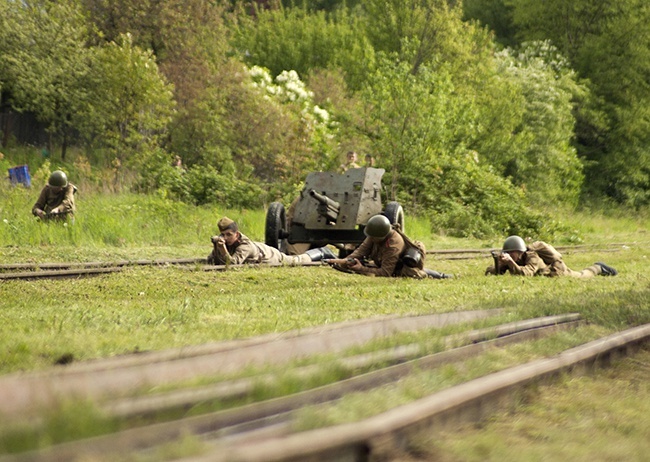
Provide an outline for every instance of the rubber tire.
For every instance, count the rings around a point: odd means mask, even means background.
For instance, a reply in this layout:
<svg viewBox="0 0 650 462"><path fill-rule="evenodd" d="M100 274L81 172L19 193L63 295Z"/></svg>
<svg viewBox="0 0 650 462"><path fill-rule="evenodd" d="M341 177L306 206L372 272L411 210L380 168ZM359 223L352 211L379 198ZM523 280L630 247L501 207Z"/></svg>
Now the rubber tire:
<svg viewBox="0 0 650 462"><path fill-rule="evenodd" d="M265 229L265 243L271 247L281 250L285 246L284 244L286 232L286 213L283 204L279 202L274 202L269 205L266 216Z"/></svg>
<svg viewBox="0 0 650 462"><path fill-rule="evenodd" d="M401 232L405 232L404 217L404 212L402 206L398 202L392 201L387 203L384 214L389 220L391 224L399 223L401 228Z"/></svg>

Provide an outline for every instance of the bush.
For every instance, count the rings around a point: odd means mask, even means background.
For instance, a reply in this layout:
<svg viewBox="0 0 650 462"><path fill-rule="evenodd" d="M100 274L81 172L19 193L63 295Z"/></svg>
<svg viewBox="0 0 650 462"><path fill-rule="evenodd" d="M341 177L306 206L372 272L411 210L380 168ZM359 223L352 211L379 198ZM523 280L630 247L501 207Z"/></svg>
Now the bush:
<svg viewBox="0 0 650 462"><path fill-rule="evenodd" d="M482 238L491 236L516 234L544 239L550 239L560 230L560 226L546 215L529 209L523 190L516 188L507 180L495 174L489 166L481 166L469 152L466 156L450 156L441 160L440 166L424 168L417 178L403 178L408 190L418 190L421 184L428 185L417 197L417 207L426 210L436 231L442 231L455 237L473 237ZM405 193L405 199L414 197Z"/></svg>

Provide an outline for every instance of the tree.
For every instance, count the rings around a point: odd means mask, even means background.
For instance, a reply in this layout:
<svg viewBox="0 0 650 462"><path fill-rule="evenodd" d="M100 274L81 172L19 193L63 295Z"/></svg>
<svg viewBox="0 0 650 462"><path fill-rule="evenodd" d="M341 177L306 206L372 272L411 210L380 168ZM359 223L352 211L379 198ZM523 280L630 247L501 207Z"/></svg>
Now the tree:
<svg viewBox="0 0 650 462"><path fill-rule="evenodd" d="M374 61L374 50L363 32L364 28L357 17L350 14L346 8L328 16L323 10L311 13L304 9L295 7L270 10L260 10L254 18L241 18L232 39L233 46L242 60L251 66L258 65L267 68L274 77L286 70L293 70L304 76L317 69L340 69L345 73L348 86L353 89L359 89L365 80L368 70L372 68Z"/></svg>
<svg viewBox="0 0 650 462"><path fill-rule="evenodd" d="M620 202L636 206L650 203L650 114L650 82L647 78L650 73L650 6L642 0L579 0L571 2L552 0L541 2L533 0L503 0L511 7L520 40L537 40L550 39L568 59L581 78L588 79L594 97L591 104L578 107L577 146L579 154L586 160L587 187L598 194L606 193Z"/></svg>
<svg viewBox="0 0 650 462"><path fill-rule="evenodd" d="M39 120L47 124L52 144L54 140L61 142L61 155L64 160L72 128L74 115L82 110L88 95L88 89L82 84L89 70L88 50L86 44L88 33L84 16L74 1L49 1L13 2L2 0L4 46L0 50L0 58L12 106L19 111L32 111Z"/></svg>
<svg viewBox="0 0 650 462"><path fill-rule="evenodd" d="M164 134L173 114L173 87L167 83L159 71L151 52L142 50L132 44L131 38L128 34L119 37L117 41L95 48L92 58L92 70L88 75L88 87L93 89L92 99L83 114L85 120L77 120L77 125L88 141L99 147L107 147L120 161L135 160L157 146L159 137Z"/></svg>
<svg viewBox="0 0 650 462"><path fill-rule="evenodd" d="M521 94L523 111L520 123L514 130L514 137L519 138L508 155L500 161L493 159L494 165L501 167L504 175L511 178L514 184L525 188L528 198L534 203L541 205L562 205L577 206L583 180L582 165L572 144L575 122L573 111L573 100L588 90L576 82L576 77L566 61L549 42L535 42L527 44L516 51L508 48L498 55L501 60L501 73L518 87Z"/></svg>

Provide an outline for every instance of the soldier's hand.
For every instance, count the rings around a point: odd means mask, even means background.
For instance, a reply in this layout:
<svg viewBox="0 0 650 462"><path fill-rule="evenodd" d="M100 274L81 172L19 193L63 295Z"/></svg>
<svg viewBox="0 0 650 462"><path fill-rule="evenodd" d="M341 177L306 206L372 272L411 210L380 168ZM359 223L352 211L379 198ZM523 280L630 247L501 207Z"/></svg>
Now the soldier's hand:
<svg viewBox="0 0 650 462"><path fill-rule="evenodd" d="M35 212L37 217L41 219L44 219L45 217L45 212L43 210L39 209L38 208Z"/></svg>
<svg viewBox="0 0 650 462"><path fill-rule="evenodd" d="M346 260L346 266L350 269L356 271L360 270L362 267L361 263L358 259L354 258L350 258Z"/></svg>
<svg viewBox="0 0 650 462"><path fill-rule="evenodd" d="M499 256L499 260L502 262L508 264L506 263L513 262L514 264L514 261L510 255L508 253L504 252Z"/></svg>

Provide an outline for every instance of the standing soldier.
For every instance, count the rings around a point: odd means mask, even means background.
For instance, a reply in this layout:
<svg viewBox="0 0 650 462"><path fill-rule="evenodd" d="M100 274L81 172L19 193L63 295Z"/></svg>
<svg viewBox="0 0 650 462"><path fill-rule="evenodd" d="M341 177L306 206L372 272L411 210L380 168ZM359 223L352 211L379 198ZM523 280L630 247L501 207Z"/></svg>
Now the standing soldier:
<svg viewBox="0 0 650 462"><path fill-rule="evenodd" d="M533 242L530 246L526 246L525 241L519 236L514 235L508 237L504 242L501 252L493 254L495 265L487 268L485 275L504 274L508 272L513 275L528 276L535 276L539 275L548 277L565 276L579 278L589 278L597 275L606 276L614 276L618 274L617 270L601 262L597 262L581 271L572 270L563 262L561 254L552 246L542 241Z"/></svg>
<svg viewBox="0 0 650 462"><path fill-rule="evenodd" d="M227 217L222 217L217 224L221 234L211 238L214 248L208 259L208 264L236 264L234 265L253 263L279 264L298 265L335 257L334 253L326 247L311 249L300 255L287 255L282 253L277 249L260 242L254 242L239 231L237 223Z"/></svg>
<svg viewBox="0 0 650 462"><path fill-rule="evenodd" d="M444 279L451 278L451 275L424 268L419 269L408 261L414 258L407 246L401 234L395 230L386 216L380 214L374 216L369 219L364 229L366 239L349 255L345 258L339 259L328 259L327 263L337 268L364 275L383 277L393 277L402 276L422 279L428 277L436 279ZM364 265L361 260L371 262L371 263ZM415 258L419 264L418 254Z"/></svg>
<svg viewBox="0 0 650 462"><path fill-rule="evenodd" d="M32 214L43 220L55 219L58 220L66 220L74 217L75 208L74 195L77 191L77 187L68 182L66 174L60 170L53 171L48 180L48 184L43 188L32 210Z"/></svg>
<svg viewBox="0 0 650 462"><path fill-rule="evenodd" d="M357 163L358 159L358 154L354 151L349 151L346 156L346 162L340 165L339 169L339 173L344 174L348 169L355 168L360 168L359 164Z"/></svg>

